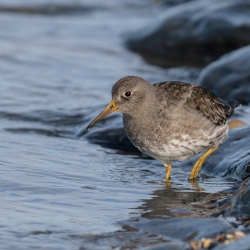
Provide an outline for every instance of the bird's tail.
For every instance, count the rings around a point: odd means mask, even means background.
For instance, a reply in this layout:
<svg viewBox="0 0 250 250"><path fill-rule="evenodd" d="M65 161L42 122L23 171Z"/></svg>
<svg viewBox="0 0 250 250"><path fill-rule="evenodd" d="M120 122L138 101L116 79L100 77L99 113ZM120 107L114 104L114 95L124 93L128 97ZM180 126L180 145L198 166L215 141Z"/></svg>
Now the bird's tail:
<svg viewBox="0 0 250 250"><path fill-rule="evenodd" d="M237 101L238 100L231 99L227 101L229 106L233 109L235 109L241 106L242 104Z"/></svg>
<svg viewBox="0 0 250 250"><path fill-rule="evenodd" d="M237 101L238 100L231 99L226 101L221 99L219 100L226 106L227 106L229 114L229 116L230 118L233 114L235 109L236 109L242 105L242 104Z"/></svg>

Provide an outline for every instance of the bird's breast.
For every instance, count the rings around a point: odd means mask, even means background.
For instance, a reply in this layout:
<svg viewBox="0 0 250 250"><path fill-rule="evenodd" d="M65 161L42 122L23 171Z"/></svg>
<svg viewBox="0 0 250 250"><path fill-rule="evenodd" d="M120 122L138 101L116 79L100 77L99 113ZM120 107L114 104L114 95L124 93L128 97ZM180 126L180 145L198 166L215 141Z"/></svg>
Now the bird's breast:
<svg viewBox="0 0 250 250"><path fill-rule="evenodd" d="M228 130L227 131L227 126L222 126L209 130L206 129L187 126L182 125L182 130L177 122L172 122L168 127L168 123L160 124L149 119L146 121L141 122L140 120L129 118L124 118L124 124L125 132L131 141L139 150L160 161L165 162L177 161L187 159L213 146L218 146L226 139Z"/></svg>
<svg viewBox="0 0 250 250"><path fill-rule="evenodd" d="M166 143L168 135L168 129L165 127L160 126L156 126L156 125L155 121L151 121L151 119L146 120L148 121L143 120L143 122L141 122L142 120L135 119L128 117L129 118L124 117L124 128L127 135L131 142L141 151L155 158L156 158L157 155L161 155L165 149L163 145Z"/></svg>

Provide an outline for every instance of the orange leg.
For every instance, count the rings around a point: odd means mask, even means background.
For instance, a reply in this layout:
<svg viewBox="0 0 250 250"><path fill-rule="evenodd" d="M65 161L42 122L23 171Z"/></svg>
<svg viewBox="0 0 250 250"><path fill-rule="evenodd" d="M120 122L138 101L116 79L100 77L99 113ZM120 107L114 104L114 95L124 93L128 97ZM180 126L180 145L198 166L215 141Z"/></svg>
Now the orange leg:
<svg viewBox="0 0 250 250"><path fill-rule="evenodd" d="M196 178L197 177L200 170L207 157L211 154L216 150L219 148L217 147L213 147L215 148L210 148L207 152L200 157L199 158L193 167L193 168L190 174L189 179L190 180L192 180Z"/></svg>
<svg viewBox="0 0 250 250"><path fill-rule="evenodd" d="M172 166L170 165L165 165L166 169L166 181L169 181L170 180L170 176L172 168Z"/></svg>

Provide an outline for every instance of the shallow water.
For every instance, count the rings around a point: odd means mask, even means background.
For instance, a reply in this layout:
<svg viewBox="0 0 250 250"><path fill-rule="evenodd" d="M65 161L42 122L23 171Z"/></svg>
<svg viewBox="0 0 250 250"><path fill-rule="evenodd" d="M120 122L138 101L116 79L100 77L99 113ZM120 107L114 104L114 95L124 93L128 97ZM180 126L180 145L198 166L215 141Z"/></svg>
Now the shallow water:
<svg viewBox="0 0 250 250"><path fill-rule="evenodd" d="M165 69L147 64L141 57L126 50L123 46L123 34L146 23L160 11L161 6L153 5L151 1L136 1L120 2L112 1L74 2L88 8L68 13L57 12L51 15L46 15L38 8L33 14L25 14L21 11L2 11L0 15L1 28L0 33L0 132L1 138L0 163L1 219L0 228L1 249L78 249L82 246L91 249L96 245L100 249L109 249L114 239L120 238L116 231L123 229L124 221L138 216L145 211L145 202L152 201L157 207L156 197L160 197L159 191L167 189L170 196L168 207L172 209L192 201L206 193L213 193L233 187L234 182L220 177L212 178L204 176L198 181L200 190L188 183L187 178L191 165L184 169L174 168L171 187L167 187L163 181L165 170L161 164L140 154L134 154L116 148L116 143L111 148L89 141L84 134L79 140L78 136L95 116L110 100L110 88L116 80L125 75L139 75L154 83L166 79L196 81L199 70L194 68L177 68ZM121 117L114 117L105 121L92 130L98 131L104 126L121 126ZM19 1L2 1L3 6L21 6ZM29 5L34 6L32 1L24 1Z"/></svg>

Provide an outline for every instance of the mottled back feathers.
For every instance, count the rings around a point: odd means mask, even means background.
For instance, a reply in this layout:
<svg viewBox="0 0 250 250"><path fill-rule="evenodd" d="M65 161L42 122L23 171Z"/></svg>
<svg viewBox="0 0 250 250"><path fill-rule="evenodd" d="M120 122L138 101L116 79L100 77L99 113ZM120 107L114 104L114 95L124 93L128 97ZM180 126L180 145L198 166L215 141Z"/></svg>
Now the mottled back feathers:
<svg viewBox="0 0 250 250"><path fill-rule="evenodd" d="M164 91L165 91L164 95L166 98L169 104L178 102L187 107L200 113L207 118L216 125L222 125L226 124L227 120L233 113L235 108L239 107L241 104L235 100L224 101L218 98L210 91L198 85L185 83L183 82L172 81L170 82L163 82L154 84L155 87Z"/></svg>

